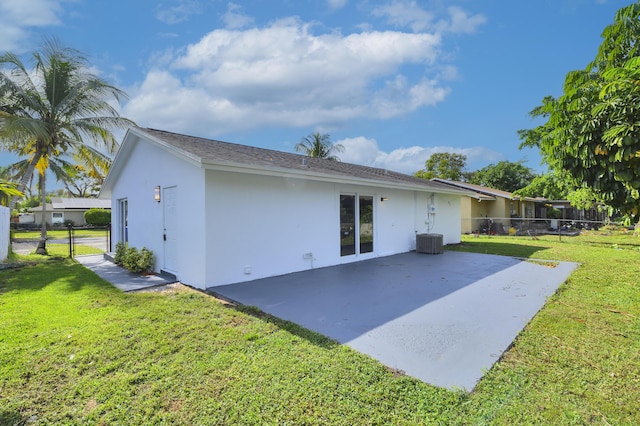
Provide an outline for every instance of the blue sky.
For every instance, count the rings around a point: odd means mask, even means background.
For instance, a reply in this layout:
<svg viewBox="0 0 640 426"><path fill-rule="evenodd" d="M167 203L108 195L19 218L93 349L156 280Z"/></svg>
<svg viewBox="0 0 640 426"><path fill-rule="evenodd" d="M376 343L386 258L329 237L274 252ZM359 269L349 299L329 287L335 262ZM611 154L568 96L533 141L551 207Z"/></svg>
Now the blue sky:
<svg viewBox="0 0 640 426"><path fill-rule="evenodd" d="M527 114L547 95L559 96L566 72L585 67L595 56L603 29L612 22L615 12L631 1L599 0L474 1L468 0L319 0L315 1L285 0L222 1L214 0L108 0L0 0L0 50L26 54L38 48L44 37L57 36L64 44L87 53L95 72L129 93L129 100L122 105L121 113L142 126L291 152L302 137L316 131L330 134L332 141L346 146L341 160L410 173L420 169L432 153L446 151L467 154L467 170L474 170L502 160L526 160L526 165L540 172L545 171L535 150L519 150L517 130L538 125ZM0 164L10 159L0 155Z"/></svg>

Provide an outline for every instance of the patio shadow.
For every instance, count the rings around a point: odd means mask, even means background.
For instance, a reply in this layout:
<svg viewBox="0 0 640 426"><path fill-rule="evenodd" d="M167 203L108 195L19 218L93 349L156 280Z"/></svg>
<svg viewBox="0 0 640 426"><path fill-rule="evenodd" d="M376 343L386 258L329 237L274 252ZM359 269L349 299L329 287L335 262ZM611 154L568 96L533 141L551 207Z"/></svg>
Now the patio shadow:
<svg viewBox="0 0 640 426"><path fill-rule="evenodd" d="M391 368L402 370L409 375L438 386L471 390L479 379L494 363L577 265L561 261L552 267L525 260L544 247L527 247L523 250L512 250L511 244L489 245L486 250L508 252L510 256L447 251L436 256L412 252L230 285L214 287L207 290L242 304L255 307L282 320L260 316L313 342L328 343L334 339L374 358ZM328 336L326 342L305 329ZM296 328L289 321L305 328Z"/></svg>

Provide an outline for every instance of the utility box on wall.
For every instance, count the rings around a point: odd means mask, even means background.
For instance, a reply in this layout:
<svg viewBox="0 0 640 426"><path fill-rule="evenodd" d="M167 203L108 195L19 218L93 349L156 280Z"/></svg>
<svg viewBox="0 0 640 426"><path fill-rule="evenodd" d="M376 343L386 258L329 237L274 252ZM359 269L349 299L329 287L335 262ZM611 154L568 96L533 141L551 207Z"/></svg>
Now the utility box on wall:
<svg viewBox="0 0 640 426"><path fill-rule="evenodd" d="M416 237L416 252L419 253L435 254L439 254L443 253L443 234L418 234Z"/></svg>

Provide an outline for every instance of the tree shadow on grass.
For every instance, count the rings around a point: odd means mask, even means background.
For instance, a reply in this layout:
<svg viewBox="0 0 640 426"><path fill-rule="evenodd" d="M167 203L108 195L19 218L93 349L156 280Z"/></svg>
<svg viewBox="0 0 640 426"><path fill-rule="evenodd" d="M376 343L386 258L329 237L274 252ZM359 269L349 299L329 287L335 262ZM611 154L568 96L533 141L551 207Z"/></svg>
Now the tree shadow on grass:
<svg viewBox="0 0 640 426"><path fill-rule="evenodd" d="M546 250L552 248L547 246L527 245L520 243L517 244L486 240L481 240L477 241L465 241L456 245L448 245L445 249L452 251L499 255L516 257L519 258L529 258L540 251Z"/></svg>
<svg viewBox="0 0 640 426"><path fill-rule="evenodd" d="M52 284L60 284L60 292L75 292L89 288L102 291L110 291L119 292L113 286L95 275L94 273L83 266L67 259L61 258L50 258L39 261L26 261L15 265L11 268L0 271L0 294L12 291L40 291Z"/></svg>
<svg viewBox="0 0 640 426"><path fill-rule="evenodd" d="M0 408L0 425L23 425L27 423L28 419L24 418L20 413L4 408Z"/></svg>

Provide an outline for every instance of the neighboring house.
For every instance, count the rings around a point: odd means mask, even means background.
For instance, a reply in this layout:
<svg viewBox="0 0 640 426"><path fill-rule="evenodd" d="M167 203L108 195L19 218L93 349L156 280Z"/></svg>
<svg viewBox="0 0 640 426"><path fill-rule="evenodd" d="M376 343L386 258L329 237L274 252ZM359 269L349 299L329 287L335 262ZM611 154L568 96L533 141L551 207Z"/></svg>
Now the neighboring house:
<svg viewBox="0 0 640 426"><path fill-rule="evenodd" d="M434 178L432 181L473 192L470 196L463 196L461 201L462 233L470 233L478 231L492 225L494 230L505 231L512 225L512 219L523 218L544 218L546 210L544 198L538 198L520 197L509 192L463 182L453 181L438 178Z"/></svg>
<svg viewBox="0 0 640 426"><path fill-rule="evenodd" d="M411 251L416 247L416 233L441 233L445 244L460 243L460 208L461 190L445 185L390 171L155 130L134 127L128 130L99 195L112 201L112 244L121 241L138 248L145 246L154 252L156 259L154 270L172 273L182 282L200 289Z"/></svg>
<svg viewBox="0 0 640 426"><path fill-rule="evenodd" d="M49 226L62 226L67 221L72 221L75 226L87 225L83 214L91 208L107 209L111 209L111 201L109 200L94 198L73 198L51 197L51 203L47 203L46 210L46 221ZM42 224L42 205L29 209L29 212L33 214L34 219L32 223L38 226Z"/></svg>
<svg viewBox="0 0 640 426"><path fill-rule="evenodd" d="M592 208L586 209L574 208L568 200L550 200L546 203L552 207L560 211L560 217L557 219L568 221L587 222L585 223L594 222L603 222L609 219L608 215L606 211L601 211L596 204Z"/></svg>

